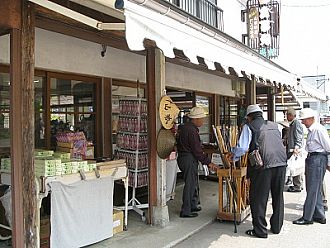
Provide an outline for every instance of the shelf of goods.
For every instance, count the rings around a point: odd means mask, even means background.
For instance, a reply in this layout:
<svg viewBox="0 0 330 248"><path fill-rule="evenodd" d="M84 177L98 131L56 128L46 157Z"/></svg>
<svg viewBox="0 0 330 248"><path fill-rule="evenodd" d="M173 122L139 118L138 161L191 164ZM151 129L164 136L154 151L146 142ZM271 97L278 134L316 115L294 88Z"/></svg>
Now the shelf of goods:
<svg viewBox="0 0 330 248"><path fill-rule="evenodd" d="M225 155L231 147L235 147L237 143L237 139L239 136L237 127L233 127L222 129L219 127L213 127L214 132L219 148L221 156L222 154L223 168L217 169L217 174L219 183L218 188L218 205L217 219L228 221L236 221L240 224L250 213L250 208L248 202L249 183L246 177L247 173L247 154L241 157L240 161L234 162L230 161Z"/></svg>
<svg viewBox="0 0 330 248"><path fill-rule="evenodd" d="M143 220L145 220L145 213L140 209L148 208L148 204L142 204L136 197L136 189L148 185L148 147L147 124L147 99L130 97L128 98L121 98L119 101L119 116L117 138L116 150L115 154L117 159L125 159L128 169L128 184L132 189L132 197L129 202L129 209L133 209L140 214Z"/></svg>

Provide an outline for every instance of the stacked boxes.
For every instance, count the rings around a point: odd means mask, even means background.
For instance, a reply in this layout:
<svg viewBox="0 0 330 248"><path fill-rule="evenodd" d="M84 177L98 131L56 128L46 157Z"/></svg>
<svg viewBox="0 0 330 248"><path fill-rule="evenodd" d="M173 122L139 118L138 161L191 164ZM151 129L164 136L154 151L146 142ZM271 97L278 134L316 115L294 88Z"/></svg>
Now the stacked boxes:
<svg viewBox="0 0 330 248"><path fill-rule="evenodd" d="M50 176L60 175L62 173L61 168L61 159L56 159L51 157L47 157L45 158L36 158L35 161L35 172L36 176L40 177L41 176L49 177Z"/></svg>
<svg viewBox="0 0 330 248"><path fill-rule="evenodd" d="M71 154L67 152L54 152L51 150L46 150L36 149L34 153L35 157L35 175L38 177L42 176L47 177L57 176L69 174L78 173L81 169L85 172L93 171L96 167L96 161L90 160L85 160L71 159ZM11 158L0 158L0 173L11 173Z"/></svg>
<svg viewBox="0 0 330 248"><path fill-rule="evenodd" d="M34 157L36 158L43 157L49 157L53 156L54 152L53 150L49 150L35 149L34 153Z"/></svg>
<svg viewBox="0 0 330 248"><path fill-rule="evenodd" d="M71 154L70 152L54 152L54 155L53 156L62 160L70 160Z"/></svg>

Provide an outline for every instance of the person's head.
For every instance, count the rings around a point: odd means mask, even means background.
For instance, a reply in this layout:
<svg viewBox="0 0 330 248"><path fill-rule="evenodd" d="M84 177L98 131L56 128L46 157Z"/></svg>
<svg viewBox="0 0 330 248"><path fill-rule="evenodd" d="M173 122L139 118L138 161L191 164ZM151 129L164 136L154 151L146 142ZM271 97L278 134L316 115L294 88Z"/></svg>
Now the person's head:
<svg viewBox="0 0 330 248"><path fill-rule="evenodd" d="M246 118L248 122L250 122L256 118L256 117L260 117L261 116L262 118L262 112L263 112L259 106L258 104L252 104L254 105L249 105L247 108Z"/></svg>
<svg viewBox="0 0 330 248"><path fill-rule="evenodd" d="M287 117L287 120L290 122L295 119L296 115L296 112L294 108L288 108L286 113Z"/></svg>
<svg viewBox="0 0 330 248"><path fill-rule="evenodd" d="M201 107L193 107L188 115L188 116L191 120L191 121L195 126L200 127L204 124L204 120L207 115L205 113L203 108Z"/></svg>
<svg viewBox="0 0 330 248"><path fill-rule="evenodd" d="M308 128L315 122L315 118L316 114L315 111L309 108L304 108L300 111L299 115L299 119L301 119L303 124Z"/></svg>

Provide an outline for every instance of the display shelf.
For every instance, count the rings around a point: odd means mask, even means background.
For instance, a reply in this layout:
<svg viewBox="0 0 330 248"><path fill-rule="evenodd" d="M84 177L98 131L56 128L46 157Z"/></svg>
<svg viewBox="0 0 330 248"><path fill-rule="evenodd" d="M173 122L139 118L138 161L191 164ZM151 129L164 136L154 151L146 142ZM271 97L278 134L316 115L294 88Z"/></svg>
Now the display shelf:
<svg viewBox="0 0 330 248"><path fill-rule="evenodd" d="M148 148L147 125L147 103L146 99L130 97L128 98L119 99L119 106L118 123L116 149L115 152L118 159L125 159L128 169L128 184L132 189L132 197L129 202L129 209L132 209L141 215L142 220L145 220L145 214L142 208L148 208L148 204L141 204L139 200L136 197L136 189L142 187L148 186Z"/></svg>

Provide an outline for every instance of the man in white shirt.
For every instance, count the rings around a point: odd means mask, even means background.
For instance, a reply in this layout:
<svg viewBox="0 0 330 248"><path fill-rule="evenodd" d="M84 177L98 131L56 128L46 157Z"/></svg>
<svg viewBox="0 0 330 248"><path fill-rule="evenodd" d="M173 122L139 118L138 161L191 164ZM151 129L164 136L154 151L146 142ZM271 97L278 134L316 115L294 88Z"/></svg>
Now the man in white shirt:
<svg viewBox="0 0 330 248"><path fill-rule="evenodd" d="M321 124L317 123L315 119L316 114L311 108L305 108L300 111L300 118L302 122L308 129L308 133L306 143L306 149L308 153L305 163L306 190L307 194L303 210L303 216L293 222L293 224L304 225L313 224L314 221L322 224L326 224L326 220L321 193L322 185L326 169L330 170L330 161L329 157L330 151L330 140L326 130Z"/></svg>

